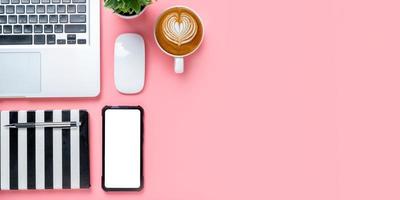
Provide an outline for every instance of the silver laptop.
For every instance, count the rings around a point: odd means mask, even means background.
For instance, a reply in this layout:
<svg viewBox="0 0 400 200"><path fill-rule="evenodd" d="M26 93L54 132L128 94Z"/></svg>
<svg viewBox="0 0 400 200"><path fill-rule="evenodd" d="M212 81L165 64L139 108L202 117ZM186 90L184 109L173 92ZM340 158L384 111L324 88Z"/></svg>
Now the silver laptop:
<svg viewBox="0 0 400 200"><path fill-rule="evenodd" d="M90 97L97 96L100 91L100 0L0 0L0 97Z"/></svg>

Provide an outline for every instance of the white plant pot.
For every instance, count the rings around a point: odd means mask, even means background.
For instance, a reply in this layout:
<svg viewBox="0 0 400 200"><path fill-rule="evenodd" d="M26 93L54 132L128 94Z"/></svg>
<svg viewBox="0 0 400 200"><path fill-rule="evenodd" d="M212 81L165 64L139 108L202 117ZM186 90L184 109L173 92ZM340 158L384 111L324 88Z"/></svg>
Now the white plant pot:
<svg viewBox="0 0 400 200"><path fill-rule="evenodd" d="M133 19L138 17L143 14L145 10L146 10L148 6L145 6L141 11L140 13L133 15L128 16L126 15L122 15L118 13L115 12L115 14L124 19Z"/></svg>

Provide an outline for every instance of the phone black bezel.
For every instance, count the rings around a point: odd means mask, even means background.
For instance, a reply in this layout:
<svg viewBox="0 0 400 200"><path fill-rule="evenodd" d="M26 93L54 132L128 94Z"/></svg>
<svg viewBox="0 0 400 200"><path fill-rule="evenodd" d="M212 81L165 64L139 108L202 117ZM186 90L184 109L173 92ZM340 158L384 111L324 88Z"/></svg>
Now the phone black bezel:
<svg viewBox="0 0 400 200"><path fill-rule="evenodd" d="M102 110L102 178L101 176L102 182L102 186L103 190L107 192L114 191L140 191L143 189L144 185L144 175L143 162L144 130L144 111L142 107L140 106L105 106ZM138 188L109 188L105 186L105 111L109 109L136 109L140 111L141 119L141 128L140 132L141 136L141 139L140 158L141 156L140 163L141 168L140 173L140 187Z"/></svg>

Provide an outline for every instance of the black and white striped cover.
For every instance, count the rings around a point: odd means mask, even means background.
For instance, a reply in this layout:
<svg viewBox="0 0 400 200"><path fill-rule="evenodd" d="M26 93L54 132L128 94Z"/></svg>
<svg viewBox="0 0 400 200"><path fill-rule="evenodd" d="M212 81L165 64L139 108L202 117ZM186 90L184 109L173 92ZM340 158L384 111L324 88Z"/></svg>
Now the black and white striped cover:
<svg viewBox="0 0 400 200"><path fill-rule="evenodd" d="M35 111L0 111L0 190L50 189L69 189L90 188L88 125L88 112L81 110L56 110L48 111L39 110ZM11 123L36 122L60 122L63 121L81 121L80 128L63 129L51 128L7 128L3 126Z"/></svg>

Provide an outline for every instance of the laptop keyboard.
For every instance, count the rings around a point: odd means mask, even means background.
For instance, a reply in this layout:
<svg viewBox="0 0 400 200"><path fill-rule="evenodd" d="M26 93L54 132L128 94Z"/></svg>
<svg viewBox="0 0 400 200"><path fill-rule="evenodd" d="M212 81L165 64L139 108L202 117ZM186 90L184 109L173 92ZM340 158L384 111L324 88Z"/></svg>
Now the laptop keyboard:
<svg viewBox="0 0 400 200"><path fill-rule="evenodd" d="M87 0L0 0L0 45L82 45L87 44L88 35L87 31L88 15L88 7Z"/></svg>

